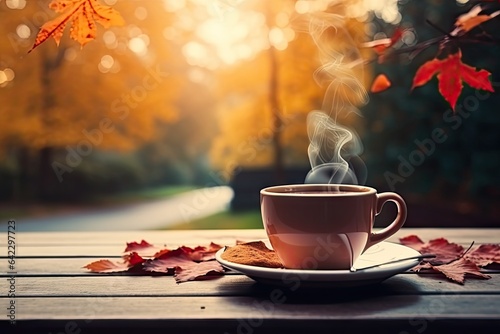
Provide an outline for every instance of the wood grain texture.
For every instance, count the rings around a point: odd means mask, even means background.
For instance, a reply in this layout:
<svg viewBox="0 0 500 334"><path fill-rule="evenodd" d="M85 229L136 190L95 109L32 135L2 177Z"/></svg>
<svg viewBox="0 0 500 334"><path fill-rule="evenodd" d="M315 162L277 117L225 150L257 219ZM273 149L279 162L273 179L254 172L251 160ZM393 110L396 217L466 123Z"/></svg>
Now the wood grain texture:
<svg viewBox="0 0 500 334"><path fill-rule="evenodd" d="M73 297L92 296L157 296L161 297L172 296L251 296L257 292L267 290L264 286L243 275L235 274L201 282L188 282L177 284L172 276L111 276L107 275L72 277L17 277L16 284L16 297L54 297L69 296ZM447 281L444 277L436 274L418 275L414 273L406 273L390 278L375 287L387 295L399 295L403 294L414 295L433 294L437 295L480 294L500 295L500 274L494 274L490 280L474 279L468 279L465 285L461 285ZM0 291L7 291L9 282L3 278L0 282ZM281 290L291 290L290 287L284 286ZM362 291L369 292L373 287L369 287ZM340 291L332 289L331 293L337 293Z"/></svg>
<svg viewBox="0 0 500 334"><path fill-rule="evenodd" d="M222 243L232 243L239 238L248 241L265 239L266 235L264 229L251 229L249 230L202 230L154 231L78 232L27 232L17 235L18 246L22 248L30 246L45 247L69 246L73 247L86 246L91 248L95 246L115 246L120 253L123 249L125 242L138 241L145 239L151 243L160 246L167 245L171 247L179 246L183 244L190 245L195 245L212 241ZM473 241L477 243L500 243L500 228L484 228L480 229L466 228L447 229L443 228L404 228L387 240L397 242L398 238L413 234L420 236L425 241L433 238L444 237L453 242L469 244ZM0 246L6 246L6 238L0 238Z"/></svg>

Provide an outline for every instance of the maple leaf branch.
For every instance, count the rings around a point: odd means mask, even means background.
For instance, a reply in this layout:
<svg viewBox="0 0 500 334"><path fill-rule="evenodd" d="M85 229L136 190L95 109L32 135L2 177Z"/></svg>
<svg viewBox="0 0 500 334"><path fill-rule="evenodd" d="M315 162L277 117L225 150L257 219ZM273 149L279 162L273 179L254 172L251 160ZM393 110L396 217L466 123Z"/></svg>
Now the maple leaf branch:
<svg viewBox="0 0 500 334"><path fill-rule="evenodd" d="M455 36L446 31L430 20L426 18L425 22L442 34L442 35L416 44L412 46L398 49L392 49L384 54L384 59L391 59L402 54L409 54L412 59L429 47L440 44L444 47L448 43L454 43L458 48L458 44L487 44L500 45L500 40L489 35L484 36L487 38L481 38L484 32L480 35L470 36L468 33L460 36ZM378 60L379 56L377 56L363 61L364 65L372 63Z"/></svg>

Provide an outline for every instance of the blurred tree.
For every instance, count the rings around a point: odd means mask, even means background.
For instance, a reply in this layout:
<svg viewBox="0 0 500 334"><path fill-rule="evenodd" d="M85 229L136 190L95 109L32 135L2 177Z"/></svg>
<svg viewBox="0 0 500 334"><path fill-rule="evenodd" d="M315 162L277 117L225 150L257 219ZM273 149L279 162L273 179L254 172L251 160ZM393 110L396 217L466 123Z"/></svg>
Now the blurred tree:
<svg viewBox="0 0 500 334"><path fill-rule="evenodd" d="M278 177L286 166L309 166L307 154L308 139L306 131L306 115L312 110L322 108L326 89L315 82L313 75L320 66L318 47L310 36L308 28L308 11L302 15L298 14L295 1L282 0L270 2L254 2L254 9L266 14L265 24L261 29L267 46L249 61L220 71L220 78L218 89L219 113L221 132L215 141L211 151L211 155L214 166L221 170L220 176L227 181L236 168L245 167L259 167L273 165ZM364 36L363 28L364 24L359 21L346 19L346 27L358 44ZM341 35L333 28L324 32L330 35L330 44L340 48L344 47L342 39L346 37ZM353 115L343 115L337 120L345 125L352 126L357 120ZM333 13L341 13L343 4L339 3L328 10ZM278 178L277 182L283 181Z"/></svg>
<svg viewBox="0 0 500 334"><path fill-rule="evenodd" d="M2 106L0 117L0 152L16 160L21 190L31 186L31 182L36 181L39 198L49 198L59 183L64 182L89 154L97 150L131 151L143 143L159 138L158 124L176 121L178 114L173 103L182 85L175 67L184 60L170 55L168 42L163 37L161 27L168 25L171 15L158 10L158 2L119 2L116 7L126 19L128 26L101 31L98 40L91 42L82 49L66 36L58 47L53 43L46 42L28 55L26 53L39 24L51 16L50 10L43 8L43 2L28 1L25 8L14 9L8 8L5 2L0 3L0 47L2 51L0 62L0 73L12 73L13 79L0 81L0 99Z"/></svg>
<svg viewBox="0 0 500 334"><path fill-rule="evenodd" d="M496 110L500 97L497 84L500 71L497 56L500 50L498 45L483 45L475 43L462 46L464 62L473 66L486 69L492 73L491 81L497 92L492 93L474 90L465 86L454 113L438 92L436 78L423 87L410 91L413 76L420 65L434 57L437 51L436 45L417 55L403 54L383 64L373 64L375 73L385 72L392 81L392 87L383 93L371 95L370 102L362 110L365 117L363 123L366 149L363 157L367 164L369 172L368 183L382 190L398 191L412 204L425 205L426 210L411 210L410 221L417 224L455 225L471 222L488 226L498 221L498 201L500 197L500 179L495 171L500 168L499 134L500 116ZM409 46L443 35L443 31L451 31L457 16L470 10L477 2L463 4L453 1L426 1L406 1L400 5L401 19L400 26L409 30L401 41ZM391 35L395 27L375 17L372 24L372 34L378 36ZM493 36L499 28L500 22L496 19L484 23L481 29ZM437 142L432 135L437 131L442 134ZM428 25L427 19L443 30ZM434 213L436 208L447 210L438 214ZM497 9L495 4L490 4L490 11ZM471 219L467 214L477 216ZM423 216L411 217L419 213Z"/></svg>

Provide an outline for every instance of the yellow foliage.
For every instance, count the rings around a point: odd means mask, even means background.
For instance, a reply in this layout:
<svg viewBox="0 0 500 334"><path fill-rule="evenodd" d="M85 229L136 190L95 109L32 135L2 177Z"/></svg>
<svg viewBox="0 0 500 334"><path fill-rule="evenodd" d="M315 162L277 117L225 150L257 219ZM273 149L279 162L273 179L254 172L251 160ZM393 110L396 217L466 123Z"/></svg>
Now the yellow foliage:
<svg viewBox="0 0 500 334"><path fill-rule="evenodd" d="M318 84L313 75L322 64L318 47L303 26L290 24L295 30L295 37L282 52L275 50L276 60L278 114L282 122L282 127L278 130L272 123L272 113L270 100L271 58L269 50L265 50L253 59L245 63L240 63L226 70L222 73L218 88L220 132L211 149L211 158L214 166L228 173L239 167L254 167L271 166L274 155L272 137L274 132L279 131L284 155L284 166L308 166L307 148L309 144L306 128L306 120L308 112L322 108L327 86ZM340 52L356 44L360 44L364 37L363 23L347 19L344 26L351 36L332 34L329 46ZM290 11L290 1L273 1L273 17L281 11ZM360 117L356 115L347 114L338 116L338 121L345 126L353 126ZM359 105L360 99L355 93L346 91L344 99ZM365 86L367 81L357 66L352 72Z"/></svg>
<svg viewBox="0 0 500 334"><path fill-rule="evenodd" d="M23 10L10 10L0 3L0 50L0 71L9 67L15 74L15 79L0 87L0 151L17 147L26 147L36 151L48 147L57 149L77 145L83 141L90 141L96 149L125 151L133 149L144 143L158 138L158 123L173 123L179 117L173 103L183 85L179 75L172 75L177 60L172 60L166 49L151 50L149 58L141 59L127 47L128 32L133 26L107 29L108 39L101 38L104 30L100 32L96 40L88 44L82 49L66 36L62 38L59 47L52 43L45 43L27 55L35 29L35 19L47 13L36 1L29 1ZM157 39L156 45L168 44L158 27L165 23L166 13L157 13L157 3L140 4L149 9L149 18L140 29L148 32L151 43ZM114 6L130 18L134 12L137 3L121 2ZM20 29L31 31L31 35L25 39Z"/></svg>

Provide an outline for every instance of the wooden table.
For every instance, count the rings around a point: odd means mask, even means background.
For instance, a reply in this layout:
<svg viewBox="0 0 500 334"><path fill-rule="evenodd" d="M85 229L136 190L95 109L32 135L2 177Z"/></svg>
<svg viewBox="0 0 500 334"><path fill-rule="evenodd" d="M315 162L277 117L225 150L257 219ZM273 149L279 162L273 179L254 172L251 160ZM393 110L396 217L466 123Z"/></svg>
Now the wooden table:
<svg viewBox="0 0 500 334"><path fill-rule="evenodd" d="M125 242L145 240L159 246L166 244L171 248L181 245L193 246L206 244L212 241L222 244L233 245L236 239L249 241L265 238L263 230L212 230L208 231L73 232L20 233L16 235L16 257L14 282L8 273L6 232L0 241L3 248L0 285L2 317L0 323L0 332L57 333L109 333L118 332L155 333L336 333L352 332L375 333L464 333L497 332L500 327L500 273L491 273L491 280L468 279L464 285L454 284L434 274L418 275L411 272L402 273L374 286L352 289L292 290L262 285L241 274L228 274L216 280L189 282L178 284L169 276L94 275L81 267L99 258L119 258L124 249ZM392 239L416 233L424 240L443 236L449 240L466 245L472 243L500 243L500 229L404 229ZM8 317L10 299L6 294L15 287L15 324L11 324ZM272 302L276 289L281 289L279 302Z"/></svg>

